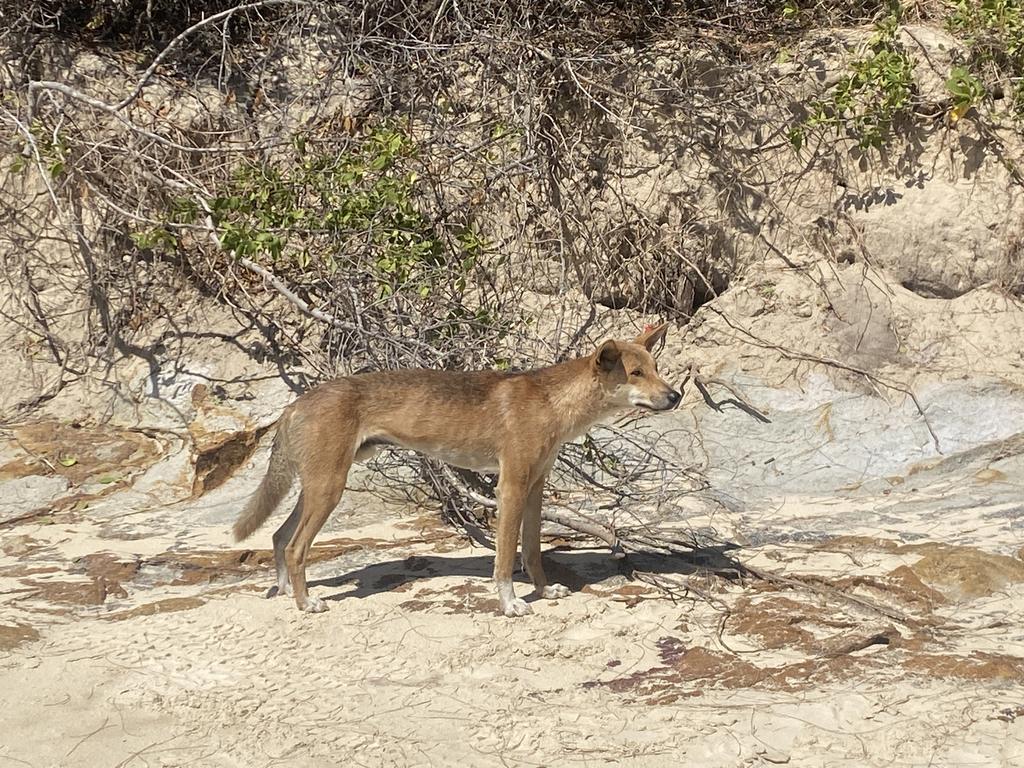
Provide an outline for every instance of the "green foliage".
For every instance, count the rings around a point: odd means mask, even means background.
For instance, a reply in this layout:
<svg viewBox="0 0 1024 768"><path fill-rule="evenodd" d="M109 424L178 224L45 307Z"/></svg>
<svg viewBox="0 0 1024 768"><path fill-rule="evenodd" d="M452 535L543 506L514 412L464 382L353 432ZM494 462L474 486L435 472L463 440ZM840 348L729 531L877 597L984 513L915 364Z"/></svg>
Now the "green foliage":
<svg viewBox="0 0 1024 768"><path fill-rule="evenodd" d="M790 130L789 139L795 148L801 148L808 131L834 130L838 134L845 134L855 138L862 149L881 148L889 138L894 120L910 107L913 94L913 67L910 58L896 40L901 14L900 6L897 2L891 6L889 14L876 24L876 31L870 41L867 55L851 63L850 73L842 78L824 98L811 103L810 116L801 124Z"/></svg>
<svg viewBox="0 0 1024 768"><path fill-rule="evenodd" d="M165 226L132 234L135 243L144 248L173 248L175 227L194 224L209 213L223 248L239 257L273 262L276 269L323 270L328 274L351 269L373 280L381 297L401 289L412 289L425 299L440 280L451 278L454 267L456 289L465 289L465 276L473 267L486 243L468 230L455 238L460 251L456 258L446 254L443 241L417 205L417 174L408 167L415 154L414 144L399 125L383 124L346 152L315 151L303 137L297 137L287 158L241 165L216 196L205 202L206 211L188 197L173 201Z"/></svg>
<svg viewBox="0 0 1024 768"><path fill-rule="evenodd" d="M946 81L946 86L953 98L953 108L950 114L951 120L955 122L961 118L972 108L978 105L985 96L986 91L981 81L962 66L957 66L952 69L949 77Z"/></svg>
<svg viewBox="0 0 1024 768"><path fill-rule="evenodd" d="M957 0L947 21L948 29L963 40L969 52L969 64L974 73L986 69L993 73L993 78L1008 78L1013 84L1009 95L1011 111L1019 118L1024 119L1024 4L1019 0ZM986 90L980 79L974 75L970 75L980 92L971 93L977 102L984 97ZM960 99L961 95L950 86L955 98ZM993 92L995 88L987 88L988 92Z"/></svg>
<svg viewBox="0 0 1024 768"><path fill-rule="evenodd" d="M47 130L37 121L30 126L31 140L17 133L8 154L12 159L8 168L10 172L18 174L25 172L28 168L37 166L34 160L36 151L43 169L55 180L64 173L70 154L70 147L65 135L58 130ZM0 102L6 101L4 94L0 94Z"/></svg>
<svg viewBox="0 0 1024 768"><path fill-rule="evenodd" d="M1020 0L957 0L948 21L948 25L951 31L964 37L972 47L979 45L989 47L988 54L996 58L1004 53L1011 58L1020 55L1024 49L1024 23Z"/></svg>
<svg viewBox="0 0 1024 768"><path fill-rule="evenodd" d="M165 227L159 226L130 233L130 238L137 247L143 250L149 250L163 252L173 252L179 243L177 237Z"/></svg>
<svg viewBox="0 0 1024 768"><path fill-rule="evenodd" d="M69 155L70 148L64 135L59 132L51 133L43 130L37 124L32 126L32 131L40 157L51 177L55 179L63 174Z"/></svg>

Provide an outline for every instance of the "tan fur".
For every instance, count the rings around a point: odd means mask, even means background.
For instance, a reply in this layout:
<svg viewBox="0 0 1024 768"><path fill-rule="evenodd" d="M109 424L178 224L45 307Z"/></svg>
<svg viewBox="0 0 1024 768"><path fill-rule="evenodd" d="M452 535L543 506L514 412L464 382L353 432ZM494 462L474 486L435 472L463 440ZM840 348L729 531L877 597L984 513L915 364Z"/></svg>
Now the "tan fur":
<svg viewBox="0 0 1024 768"><path fill-rule="evenodd" d="M287 433L283 419L279 422L272 449L269 467L259 487L246 506L233 526L233 532L236 542L246 539L262 525L287 494L293 483L296 473L294 465L291 461L288 449L283 444Z"/></svg>
<svg viewBox="0 0 1024 768"><path fill-rule="evenodd" d="M236 539L245 539L261 525L286 494L296 475L303 489L295 509L273 537L278 574L277 594L292 593L300 610L326 611L324 602L307 594L304 565L314 538L340 500L352 462L367 458L386 445L410 448L470 470L498 473L498 525L494 574L502 610L508 616L529 614L531 607L514 595L512 584L514 561L521 530L524 565L539 596L555 598L569 593L565 586L547 584L540 557L540 508L544 482L562 444L583 434L597 421L628 408L672 409L681 396L659 376L650 349L665 336L666 323L629 342L608 340L589 356L552 366L521 373L408 370L360 374L320 384L290 404L280 419L267 475L233 527Z"/></svg>

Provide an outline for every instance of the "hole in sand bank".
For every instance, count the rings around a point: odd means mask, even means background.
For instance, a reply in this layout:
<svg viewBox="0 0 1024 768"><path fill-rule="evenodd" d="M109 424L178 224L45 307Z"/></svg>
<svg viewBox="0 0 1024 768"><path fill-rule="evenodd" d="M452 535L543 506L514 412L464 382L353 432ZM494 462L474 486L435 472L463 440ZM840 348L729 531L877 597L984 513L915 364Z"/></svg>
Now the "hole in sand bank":
<svg viewBox="0 0 1024 768"><path fill-rule="evenodd" d="M667 221L658 226L632 224L619 227L609 236L606 249L586 265L591 272L584 278L584 289L593 301L611 309L630 309L651 314L690 317L702 306L726 292L736 271L735 248L724 233L701 222L694 211L686 211L680 220L671 224Z"/></svg>
<svg viewBox="0 0 1024 768"><path fill-rule="evenodd" d="M924 298L933 299L940 299L947 300L957 298L965 294L968 290L959 290L939 282L926 279L906 279L900 282L902 287Z"/></svg>

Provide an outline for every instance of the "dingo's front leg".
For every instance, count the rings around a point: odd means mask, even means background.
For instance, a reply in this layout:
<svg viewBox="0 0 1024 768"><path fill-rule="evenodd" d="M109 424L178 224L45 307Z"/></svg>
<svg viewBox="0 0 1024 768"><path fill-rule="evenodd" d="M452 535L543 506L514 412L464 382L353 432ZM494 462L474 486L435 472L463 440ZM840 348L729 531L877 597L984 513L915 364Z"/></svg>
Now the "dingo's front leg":
<svg viewBox="0 0 1024 768"><path fill-rule="evenodd" d="M524 600L515 596L512 579L521 523L527 498L529 477L528 468L524 467L507 466L503 464L499 471L498 494L499 513L494 570L494 579L497 590L501 610L506 617L523 616L533 612L531 608Z"/></svg>
<svg viewBox="0 0 1024 768"><path fill-rule="evenodd" d="M522 522L522 552L524 566L534 585L535 593L540 597L547 599L555 599L567 596L571 590L560 584L548 584L542 561L540 537L541 533L541 512L543 489L547 477L542 477L533 486L525 505Z"/></svg>

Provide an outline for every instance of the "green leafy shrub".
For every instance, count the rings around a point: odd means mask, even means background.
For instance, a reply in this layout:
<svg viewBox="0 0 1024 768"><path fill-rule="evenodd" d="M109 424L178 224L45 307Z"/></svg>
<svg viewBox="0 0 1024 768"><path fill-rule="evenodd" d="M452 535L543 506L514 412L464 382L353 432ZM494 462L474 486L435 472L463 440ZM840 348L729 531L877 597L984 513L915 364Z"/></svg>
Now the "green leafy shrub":
<svg viewBox="0 0 1024 768"><path fill-rule="evenodd" d="M414 144L399 126L385 123L345 152L314 151L301 139L296 140L287 159L243 163L217 195L200 203L185 197L173 201L165 224L132 235L139 247L171 249L177 244L175 232L193 226L208 214L223 249L241 257L267 262L280 272L323 271L329 276L340 270L357 271L362 279L373 279L379 297L410 289L426 297L438 281L450 279L454 268L458 287L465 288L465 280L458 281L458 274L470 270L484 245L482 239L455 238L460 252L450 258L438 233L417 205L417 174L407 166L415 154Z"/></svg>
<svg viewBox="0 0 1024 768"><path fill-rule="evenodd" d="M951 120L955 122L961 118L972 108L978 105L986 95L986 91L981 81L962 66L957 66L952 69L949 77L946 81L946 86L953 98L953 108L950 114Z"/></svg>
<svg viewBox="0 0 1024 768"><path fill-rule="evenodd" d="M976 76L971 75L983 92L996 93L1001 90L994 81L1008 79L1011 85L1009 96L1010 110L1019 118L1024 118L1024 5L1018 0L957 0L947 21L949 30L963 40L969 52L969 66L973 72L986 72L990 81L987 88ZM959 96L951 87L954 97Z"/></svg>
<svg viewBox="0 0 1024 768"><path fill-rule="evenodd" d="M838 135L847 135L855 139L862 149L881 148L889 138L895 119L911 106L914 90L912 61L897 40L896 35L900 22L901 10L898 3L891 6L890 11L876 26L876 30L869 43L867 55L850 63L850 73L842 78L824 97L811 103L809 116L790 132L790 141L798 150L802 145L808 132L832 130Z"/></svg>

